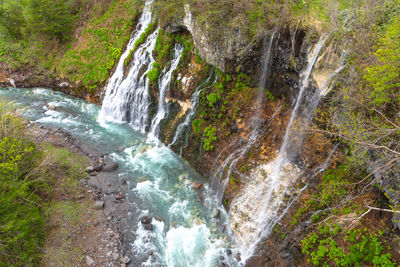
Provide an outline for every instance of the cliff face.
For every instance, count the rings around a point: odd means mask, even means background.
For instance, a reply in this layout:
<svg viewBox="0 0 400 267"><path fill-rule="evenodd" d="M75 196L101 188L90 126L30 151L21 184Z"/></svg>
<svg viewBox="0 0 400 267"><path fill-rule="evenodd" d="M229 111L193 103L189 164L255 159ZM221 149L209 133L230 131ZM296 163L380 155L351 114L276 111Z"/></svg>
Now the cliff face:
<svg viewBox="0 0 400 267"><path fill-rule="evenodd" d="M173 33L181 31L183 29L189 31L193 38L194 44L198 50L198 54L211 65L215 66L224 72L232 72L241 67L244 70L243 64L246 64L249 59L254 56L254 50L256 47L259 40L255 40L245 31L243 29L242 25L232 26L226 26L222 23L220 24L220 28L210 31L210 27L215 27L200 22L196 16L191 10L190 5L186 4L184 7L184 17L170 21L165 23L165 27L166 31Z"/></svg>
<svg viewBox="0 0 400 267"><path fill-rule="evenodd" d="M260 165L269 163L276 158L288 124L290 116L301 86L304 71L312 51L319 38L323 33L315 27L279 27L253 38L241 25L227 27L223 22L219 31L213 31L207 23L202 22L196 13L191 10L191 6L184 5L184 15L165 23L164 29L170 43L164 44L160 41L161 45L169 48L166 54L170 53L174 43L183 38L187 49L177 69L173 74L170 91L166 98L168 109L167 117L160 122L160 139L167 145L190 162L196 170L211 181L227 179L227 186L222 199L228 208L249 181L249 174ZM282 219L282 226L261 243L257 252L261 256L250 259L247 266L258 266L284 264L306 264L305 256L302 252L301 241L314 229L312 223L315 213L319 214L335 208L315 204L309 196L325 197L324 193L338 183L324 184L328 178L321 174L316 178L315 171L317 167L322 165L338 140L327 134L319 134L310 131L302 150L293 161L304 170L304 175L293 184L293 192L306 185L310 187L304 197L297 201ZM332 96L330 90L336 86L336 79L345 66L346 58L342 44L328 37L328 39L317 59L310 77L310 88L305 98L308 102L317 89L324 95ZM46 77L33 71L15 72L4 63L0 67L0 86L33 87L50 87L100 104L104 86L98 86L95 92L90 92L85 88L76 91L78 84L59 78ZM394 204L398 205L398 176L394 175L380 180L380 185ZM259 80L263 73L262 62L265 55L265 44L271 41L271 62L268 69L269 74L265 84L260 85ZM252 143L228 174L226 168L249 141L256 130L257 142ZM155 115L159 93L157 79L151 83L152 110L149 120ZM332 168L336 168L345 156L339 152L334 154ZM313 127L317 127L317 132L326 126L331 127L330 122L317 120ZM346 221L360 223L360 219L349 218L335 214L339 223ZM325 111L329 109L329 98L322 97L321 109ZM377 193L373 192L365 197L371 200L378 199L386 204ZM344 188L336 191L350 193L347 183ZM371 167L371 171L384 162L377 160L375 165ZM391 218L386 214L384 225L388 225ZM347 196L347 194L332 197L338 200ZM342 228L344 232L350 225L343 223ZM154 51L153 55L156 59L161 51ZM347 150L347 144L341 144L341 150ZM392 221L398 226L397 214ZM310 184L305 177L312 177ZM357 179L353 177L352 183L357 183ZM334 225L336 220L328 224ZM365 212L360 207L359 212Z"/></svg>

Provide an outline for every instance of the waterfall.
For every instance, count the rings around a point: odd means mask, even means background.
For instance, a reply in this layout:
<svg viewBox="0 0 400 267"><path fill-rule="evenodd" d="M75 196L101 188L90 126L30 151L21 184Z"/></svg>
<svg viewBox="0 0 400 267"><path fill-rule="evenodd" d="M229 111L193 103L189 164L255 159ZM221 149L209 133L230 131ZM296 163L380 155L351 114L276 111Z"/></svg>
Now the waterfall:
<svg viewBox="0 0 400 267"><path fill-rule="evenodd" d="M249 138L245 144L234 151L226 158L214 174L212 181L212 186L216 192L217 198L221 202L231 175L237 164L246 154L252 146L256 143L258 139L264 132L267 126L263 127L264 119L260 115L260 110L262 110L264 106L264 90L270 73L271 53L276 30L275 29L268 43L266 38L264 39L263 50L261 74L258 83L256 106L255 112L251 120L252 120L254 126ZM279 107L269 120L269 124L275 116L279 113L280 109Z"/></svg>
<svg viewBox="0 0 400 267"><path fill-rule="evenodd" d="M149 36L146 40L135 52L133 56L134 60L125 78L124 77L125 70L124 69L125 60L135 45L136 42L151 22L152 18L150 9L152 1L147 1L141 17L136 29L132 35L126 50L122 55L115 71L108 83L101 111L99 115L99 120L107 120L121 123L126 122L130 123L133 128L140 131L145 132L148 125L148 109L150 101L149 90L149 81L146 74L151 70L154 59L152 55L158 33L158 29Z"/></svg>
<svg viewBox="0 0 400 267"><path fill-rule="evenodd" d="M215 84L217 77L213 70L204 82L203 82L196 88L194 93L191 98L191 108L189 112L186 116L184 121L176 128L175 134L169 146L170 147L177 146L182 137L183 139L183 144L180 148L180 154L182 155L183 150L188 144L188 140L192 121L197 111L199 105L200 97L201 92L206 89Z"/></svg>
<svg viewBox="0 0 400 267"><path fill-rule="evenodd" d="M184 47L182 44L176 44L174 52L174 57L171 62L169 70L167 71L168 66L165 67L159 79L159 91L160 89L159 96L158 109L157 113L152 122L150 130L150 136L154 138L158 138L160 129L160 122L167 117L169 112L168 107L166 103L166 97L168 96L170 88L172 74L177 68L181 58Z"/></svg>
<svg viewBox="0 0 400 267"><path fill-rule="evenodd" d="M307 102L303 104L309 82L309 79L318 56L327 38L323 35L317 44L314 50L306 68L301 77L302 81L296 103L291 116L278 157L272 162L268 164L259 166L251 174L251 180L243 190L241 195L237 197L231 207L230 214L232 228L235 233L238 244L238 248L241 252L244 261L253 255L260 240L269 235L280 216L278 214L282 204L285 199L289 194L288 189L294 185L301 172L299 168L291 162L296 153L300 152L301 144L304 137L304 129L309 123L320 98L320 94L319 90L306 98Z"/></svg>

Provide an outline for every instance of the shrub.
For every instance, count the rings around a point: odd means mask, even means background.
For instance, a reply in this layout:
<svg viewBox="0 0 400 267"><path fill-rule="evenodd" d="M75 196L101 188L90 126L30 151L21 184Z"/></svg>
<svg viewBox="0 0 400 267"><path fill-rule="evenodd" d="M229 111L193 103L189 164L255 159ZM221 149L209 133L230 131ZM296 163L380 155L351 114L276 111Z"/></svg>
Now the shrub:
<svg viewBox="0 0 400 267"><path fill-rule="evenodd" d="M203 136L203 147L205 151L212 151L214 148L213 142L214 143L218 140L216 136L216 128L210 125L204 129Z"/></svg>

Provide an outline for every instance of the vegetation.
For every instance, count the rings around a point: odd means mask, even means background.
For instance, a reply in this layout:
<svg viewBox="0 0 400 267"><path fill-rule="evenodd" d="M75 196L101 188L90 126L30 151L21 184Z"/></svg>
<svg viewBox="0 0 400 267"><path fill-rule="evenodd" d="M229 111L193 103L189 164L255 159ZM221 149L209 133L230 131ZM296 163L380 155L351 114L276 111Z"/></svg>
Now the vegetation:
<svg viewBox="0 0 400 267"><path fill-rule="evenodd" d="M0 8L0 61L5 62L14 70L34 70L33 72L48 76L55 76L67 79L77 84L77 87L83 87L93 94L96 87L104 83L111 70L121 55L123 47L129 38L139 6L140 0L109 1L105 0L98 1L86 0L51 1L47 0L6 0Z"/></svg>
<svg viewBox="0 0 400 267"><path fill-rule="evenodd" d="M155 25L155 23L150 23L143 33L140 36L136 41L133 48L130 51L128 57L125 59L124 63L125 67L132 61L133 57L134 54L139 47L139 46L143 44L154 29Z"/></svg>
<svg viewBox="0 0 400 267"><path fill-rule="evenodd" d="M133 24L138 12L138 1L132 0L127 0L123 1L112 1L103 14L100 5L95 5L88 20L80 38L74 40L66 46L66 51L64 55L60 60L57 70L59 75L73 82L80 83L86 88L90 89L92 93L100 85L106 81L110 71L119 59L122 53L123 47L129 39Z"/></svg>
<svg viewBox="0 0 400 267"><path fill-rule="evenodd" d="M209 126L204 129L203 138L203 147L205 151L211 151L215 148L214 147L213 143L217 141L218 140L216 136L216 128L211 126Z"/></svg>
<svg viewBox="0 0 400 267"><path fill-rule="evenodd" d="M157 81L160 74L159 68L159 64L156 62L154 63L153 64L152 68L147 74L147 76L150 82L154 82Z"/></svg>
<svg viewBox="0 0 400 267"><path fill-rule="evenodd" d="M12 115L11 111L3 102L0 106L0 189L0 266L38 266L41 259L41 250L46 234L46 224L49 205L56 190L71 190L71 186L83 177L85 177L83 165L86 161L63 149L56 149L48 145L38 146L25 137L23 122Z"/></svg>
<svg viewBox="0 0 400 267"><path fill-rule="evenodd" d="M383 235L383 232L373 233L373 230L367 228L350 230L346 231L344 238L349 244L348 250L343 248L334 240L340 233L339 227L337 224L331 227L327 225L320 226L317 233L313 233L302 240L302 252L309 256L309 260L313 265L318 266L330 261L334 262L336 266L362 266L362 264L372 264L375 266L397 266L391 260L392 257L390 253L382 253L385 249L384 244L377 238Z"/></svg>

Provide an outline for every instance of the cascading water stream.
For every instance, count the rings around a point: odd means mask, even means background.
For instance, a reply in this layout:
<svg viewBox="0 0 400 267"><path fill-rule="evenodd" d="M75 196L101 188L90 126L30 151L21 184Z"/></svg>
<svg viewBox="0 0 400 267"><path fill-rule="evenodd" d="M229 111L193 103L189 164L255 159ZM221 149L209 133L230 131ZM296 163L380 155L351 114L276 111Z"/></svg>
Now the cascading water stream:
<svg viewBox="0 0 400 267"><path fill-rule="evenodd" d="M152 1L147 2L135 34L133 34L127 49L121 57L117 69L108 83L101 111L99 115L99 120L104 121L106 120L121 123L127 122L135 129L143 133L147 130L148 122L150 100L149 91L149 81L147 77L147 72L151 70L152 65L155 61L152 55L158 33L158 29L149 36L146 40L135 52L133 56L133 62L129 69L128 73L124 79L124 68L125 60L133 47L135 43L150 23L151 21L151 13L150 6Z"/></svg>
<svg viewBox="0 0 400 267"><path fill-rule="evenodd" d="M115 71L111 77L108 83L106 92L106 96L104 100L103 102L107 102L112 100L107 95L112 94L114 89L118 88L123 79L124 73L125 60L126 60L130 52L134 47L136 42L152 21L151 5L153 1L151 0L146 2L143 11L142 15L139 20L135 30L132 34L125 51L121 56ZM110 106L109 104L105 106Z"/></svg>
<svg viewBox="0 0 400 267"><path fill-rule="evenodd" d="M177 68L181 58L184 47L182 44L176 44L174 51L174 56L171 62L169 70L167 72L167 65L164 69L160 77L159 82L159 95L158 108L157 113L152 122L149 135L155 139L159 137L160 127L160 122L167 117L169 112L168 107L166 101L166 97L168 96L170 88L172 74Z"/></svg>
<svg viewBox="0 0 400 267"><path fill-rule="evenodd" d="M295 183L301 172L299 168L290 162L290 159L298 153L304 136L304 129L308 124L319 100L320 92L315 93L312 97L311 102L302 104L309 83L309 79L315 63L320 52L326 40L324 35L316 46L305 70L303 75L298 97L289 122L279 154L275 161L269 164L260 166L252 172L250 181L243 190L241 195L235 199L230 211L231 226L236 236L236 240L238 244L238 248L241 252L243 261L245 261L254 254L256 248L260 240L269 235L277 221L280 217L278 213L289 187Z"/></svg>
<svg viewBox="0 0 400 267"><path fill-rule="evenodd" d="M184 121L176 128L175 134L169 146L170 147L177 146L183 137L183 143L179 150L181 155L183 150L188 145L189 129L190 131L192 121L197 111L199 105L200 97L201 92L206 89L215 84L217 77L213 70L204 82L203 82L196 88L194 93L191 98L191 108L189 112L186 116Z"/></svg>
<svg viewBox="0 0 400 267"><path fill-rule="evenodd" d="M98 121L103 130L114 131L115 122L122 124L126 122L144 134L149 130L145 140L139 140L109 155L121 166L120 177L125 177L128 182L129 191L127 197L131 210L128 216L131 227L130 232L134 233L135 239L131 241L132 252L135 256L134 263L138 266L197 266L201 267L206 266L214 267L223 262L232 266L238 266L237 262L227 248L233 244L227 231L228 217L226 211L215 201L208 185L204 183L201 190L197 190L192 186L193 182L201 181L201 177L197 174L179 157L157 140L160 122L168 115L168 106L165 102L168 95L173 71L177 68L183 49L183 45L176 45L174 53L174 57L169 66L165 68L159 81L159 100L157 113L150 126L148 125L150 100L149 91L149 81L146 74L153 66L154 61L152 54L158 33L158 29L147 38L144 44L138 47L133 56L133 61L128 71L118 68L109 83ZM197 109L200 92L194 95L193 108L185 120L189 124ZM151 18L150 10L146 9L143 13L143 21L150 22ZM145 226L141 219L145 216L150 216L149 225ZM127 53L120 60L119 67L123 66ZM130 42L134 43L136 39L136 34ZM124 77L124 71L129 73Z"/></svg>
<svg viewBox="0 0 400 267"><path fill-rule="evenodd" d="M246 143L231 153L222 163L215 173L212 179L212 186L216 193L216 197L220 203L221 202L231 175L237 164L246 154L252 146L256 143L267 127L263 127L264 119L260 115L264 105L264 90L270 73L271 57L274 38L277 31L274 31L269 41L264 40L264 45L262 61L262 66L260 78L258 82L256 105L256 109L252 119L254 126ZM280 108L274 112L274 113L268 122L271 122L279 112Z"/></svg>

